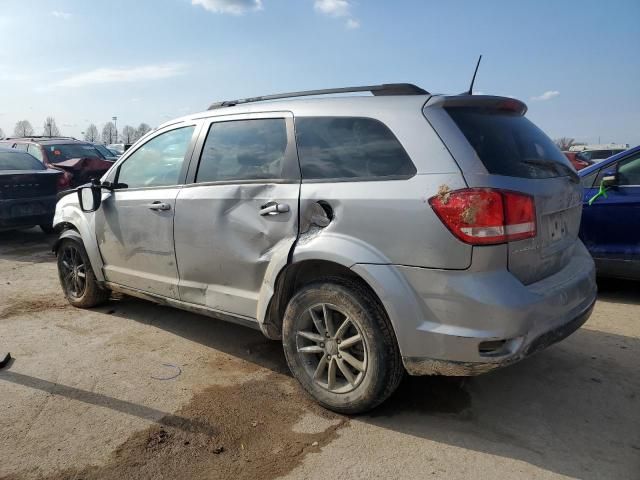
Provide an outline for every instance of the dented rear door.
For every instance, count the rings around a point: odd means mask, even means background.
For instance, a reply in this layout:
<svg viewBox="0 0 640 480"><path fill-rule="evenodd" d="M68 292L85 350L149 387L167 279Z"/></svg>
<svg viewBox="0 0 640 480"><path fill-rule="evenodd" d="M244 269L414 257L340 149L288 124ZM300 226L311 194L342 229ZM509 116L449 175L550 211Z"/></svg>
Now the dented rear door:
<svg viewBox="0 0 640 480"><path fill-rule="evenodd" d="M204 127L190 167L190 181L181 191L176 202L174 238L180 280L179 287L181 300L238 316L255 319L259 294L267 268L274 256L287 257L298 233L298 204L300 184L291 113L286 112L227 116L209 121Z"/></svg>

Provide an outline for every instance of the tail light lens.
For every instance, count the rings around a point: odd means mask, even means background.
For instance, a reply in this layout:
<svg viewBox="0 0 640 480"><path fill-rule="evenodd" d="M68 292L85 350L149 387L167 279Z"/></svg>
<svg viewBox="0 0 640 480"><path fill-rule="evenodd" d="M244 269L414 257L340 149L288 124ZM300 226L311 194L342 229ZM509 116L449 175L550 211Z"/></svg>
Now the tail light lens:
<svg viewBox="0 0 640 480"><path fill-rule="evenodd" d="M437 195L429 199L429 203L441 220L454 235L465 243L476 245L484 245L497 244L534 237L536 233L536 217L534 200L531 196L514 192L494 189L469 188Z"/></svg>
<svg viewBox="0 0 640 480"><path fill-rule="evenodd" d="M66 189L70 187L71 181L71 175L67 172L63 172L63 174L58 177L57 182L57 187L58 191L61 191Z"/></svg>

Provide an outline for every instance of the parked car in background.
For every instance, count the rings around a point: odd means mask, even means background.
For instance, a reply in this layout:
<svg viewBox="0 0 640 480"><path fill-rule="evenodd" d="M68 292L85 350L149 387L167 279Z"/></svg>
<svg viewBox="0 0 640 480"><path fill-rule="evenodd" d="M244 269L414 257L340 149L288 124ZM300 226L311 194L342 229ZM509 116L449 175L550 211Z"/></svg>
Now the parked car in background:
<svg viewBox="0 0 640 480"><path fill-rule="evenodd" d="M124 144L120 143L118 144L111 144L107 145L107 148L112 151L115 152L119 155L121 155L130 148L132 144Z"/></svg>
<svg viewBox="0 0 640 480"><path fill-rule="evenodd" d="M622 152L627 149L621 148L607 148L605 149L584 150L576 153L576 159L584 162L597 163L612 156Z"/></svg>
<svg viewBox="0 0 640 480"><path fill-rule="evenodd" d="M596 296L594 262L578 238L582 190L576 171L552 141L525 116L526 104L511 98L476 95L433 95L411 84L398 84L298 93L216 103L208 111L168 122L126 151L97 185L83 187L58 202L54 225L66 228L55 247L63 292L72 305L86 309L106 300L112 290L259 328L268 338L281 339L289 368L303 387L325 407L346 413L363 412L383 402L397 387L405 371L413 375L476 375L513 363L571 334L589 318ZM325 97L330 94L370 91L374 96ZM312 100L291 99L303 95L326 95Z"/></svg>
<svg viewBox="0 0 640 480"><path fill-rule="evenodd" d="M91 143L106 160L113 161L118 160L116 159L120 156L109 149L104 145L99 143Z"/></svg>
<svg viewBox="0 0 640 480"><path fill-rule="evenodd" d="M590 161L579 159L577 157L578 152L563 151L563 153L569 160L575 169L578 171L594 163Z"/></svg>
<svg viewBox="0 0 640 480"><path fill-rule="evenodd" d="M43 163L45 167L58 169L64 171L64 178L60 186L60 190L77 186L88 182L93 178L99 179L114 163L105 159L91 143L77 140L69 137L39 137L33 136L22 138L11 138L0 141L0 145L28 152Z"/></svg>
<svg viewBox="0 0 640 480"><path fill-rule="evenodd" d="M595 260L598 274L604 276L640 279L640 145L580 171L581 180L584 188L583 200L584 204L580 234L581 239Z"/></svg>
<svg viewBox="0 0 640 480"><path fill-rule="evenodd" d="M46 232L53 232L52 221L54 215L59 182L63 175L60 170L47 168L33 156L25 152L9 148L0 147L0 230L5 230L38 225Z"/></svg>

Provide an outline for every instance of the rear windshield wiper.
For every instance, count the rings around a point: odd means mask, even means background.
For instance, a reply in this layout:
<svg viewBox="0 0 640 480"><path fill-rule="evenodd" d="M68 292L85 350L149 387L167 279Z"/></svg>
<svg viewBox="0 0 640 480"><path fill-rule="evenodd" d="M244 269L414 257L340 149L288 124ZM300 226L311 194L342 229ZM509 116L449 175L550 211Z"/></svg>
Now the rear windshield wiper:
<svg viewBox="0 0 640 480"><path fill-rule="evenodd" d="M526 158L522 160L521 159L522 163L540 166L549 167L553 169L557 173L560 175L565 175L569 176L574 183L578 183L580 180L579 176L569 167L557 161L547 159L539 158Z"/></svg>

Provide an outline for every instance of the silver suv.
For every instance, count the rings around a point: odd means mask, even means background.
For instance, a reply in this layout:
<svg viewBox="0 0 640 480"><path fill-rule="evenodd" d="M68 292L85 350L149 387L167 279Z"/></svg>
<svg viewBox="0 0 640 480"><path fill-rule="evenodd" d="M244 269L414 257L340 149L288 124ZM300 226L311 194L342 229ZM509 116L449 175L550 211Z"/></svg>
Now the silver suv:
<svg viewBox="0 0 640 480"><path fill-rule="evenodd" d="M524 117L526 105L511 98L468 95L433 95L411 84L394 84L278 95L216 103L206 111L166 123L134 144L99 181L59 200L53 225L63 232L55 246L62 287L71 305L86 308L107 300L111 290L258 328L270 339L281 339L289 367L302 386L323 406L344 413L364 412L385 400L398 385L405 371L412 375L475 375L512 363L571 334L588 319L596 296L594 263L578 237L581 208L581 185L569 162L544 133ZM335 95L312 99L292 98L329 93ZM351 95L366 90L374 95Z"/></svg>

